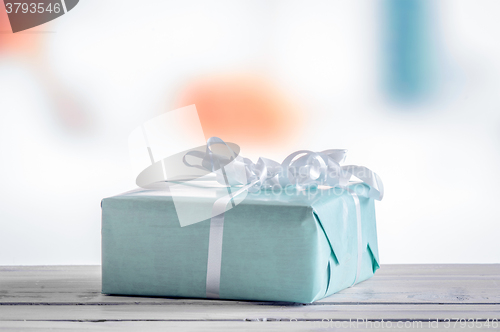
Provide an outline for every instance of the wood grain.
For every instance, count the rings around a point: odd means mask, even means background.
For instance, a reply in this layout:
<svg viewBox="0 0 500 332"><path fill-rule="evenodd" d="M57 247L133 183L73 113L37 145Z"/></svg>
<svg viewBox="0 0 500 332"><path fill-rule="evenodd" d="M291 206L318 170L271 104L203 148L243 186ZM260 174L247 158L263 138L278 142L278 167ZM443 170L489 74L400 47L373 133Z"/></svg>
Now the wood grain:
<svg viewBox="0 0 500 332"><path fill-rule="evenodd" d="M426 321L420 328L420 323L416 322L405 322L409 328L397 329L396 323L392 323L391 328L377 328L376 321L372 325L361 323L349 327L348 322L322 322L300 321L296 322L256 321L240 321L236 322L232 321L192 321L188 322L182 321L170 322L162 321L148 322L150 321L138 322L119 322L111 321L95 323L90 322L11 322L0 321L0 330L31 331L47 330L58 331L145 331L159 332L172 331L216 331L335 331L340 330L335 324L342 328L342 323L346 324L342 330L367 331L371 331L375 332L386 331L416 330L425 332L432 331L454 330L469 331L496 331L492 327L480 326L476 326L471 329L457 327L453 328L453 323L433 322L431 326Z"/></svg>
<svg viewBox="0 0 500 332"><path fill-rule="evenodd" d="M486 265L384 265L373 278L353 287L310 305L243 301L217 301L201 299L182 299L100 295L100 266L22 266L0 267L0 329L13 330L38 330L42 329L73 330L195 330L324 330L335 329L350 320L360 322L354 329L385 330L376 326L365 326L362 322L422 322L418 329L422 331L440 329L452 329L456 319L470 319L479 320L472 330L496 330L482 325L486 319L500 319L500 264ZM462 323L455 324L455 328L459 330Z"/></svg>

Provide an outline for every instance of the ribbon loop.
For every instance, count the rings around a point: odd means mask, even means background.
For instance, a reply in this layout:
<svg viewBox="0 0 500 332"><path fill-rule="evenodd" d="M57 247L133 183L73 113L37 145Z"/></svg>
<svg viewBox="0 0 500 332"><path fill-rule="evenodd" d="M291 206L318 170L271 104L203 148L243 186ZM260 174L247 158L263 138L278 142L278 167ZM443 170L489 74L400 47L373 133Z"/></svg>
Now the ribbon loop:
<svg viewBox="0 0 500 332"><path fill-rule="evenodd" d="M261 157L256 163L235 153L228 144L218 137L211 137L207 142L206 152L194 151L187 153L183 160L185 165L210 171L215 172L217 181L221 184L227 186L246 186L251 193L263 189L267 189L276 186L286 187L291 185L302 191L311 187L323 186L336 187L346 187L354 176L370 187L366 197L382 200L383 196L383 185L379 176L368 168L354 165L343 166L339 165L346 158L347 150L343 149L332 149L316 152L305 150L296 151L287 156L281 164L273 160ZM186 160L186 155L202 159L201 165L193 165ZM222 149L213 150L215 145L221 145Z"/></svg>

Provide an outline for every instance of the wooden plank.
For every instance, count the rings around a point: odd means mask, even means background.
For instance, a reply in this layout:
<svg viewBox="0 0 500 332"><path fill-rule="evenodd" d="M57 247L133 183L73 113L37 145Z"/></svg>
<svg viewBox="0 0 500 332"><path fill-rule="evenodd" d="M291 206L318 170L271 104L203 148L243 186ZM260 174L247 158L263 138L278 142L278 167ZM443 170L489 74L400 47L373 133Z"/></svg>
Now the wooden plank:
<svg viewBox="0 0 500 332"><path fill-rule="evenodd" d="M292 319L305 320L340 319L365 319L403 320L408 319L419 320L455 318L472 319L483 318L496 319L500 320L500 305L494 305L372 305L330 305L308 306L243 305L174 305L169 306L157 305L82 305L5 305L0 308L0 320L7 321L39 320L44 321L50 320L61 321L101 321L105 320L134 321L145 320L149 321L160 320L170 321L213 320L261 320L265 318L269 320L281 320L288 321Z"/></svg>
<svg viewBox="0 0 500 332"><path fill-rule="evenodd" d="M329 297L315 302L314 305L331 304L379 303L394 304L398 303L407 304L411 303L464 304L500 304L500 298L498 282L471 281L467 282L401 282L385 284L378 283L374 280L340 292ZM143 297L110 296L101 294L96 290L66 291L60 288L47 286L42 291L29 289L17 290L10 289L1 291L0 304L13 304L17 303L38 304L44 303L65 304L94 304L98 303L109 304L127 304L131 303L140 304L176 304L205 302L217 304L222 301L212 301L192 299L179 299ZM236 301L225 301L228 305Z"/></svg>
<svg viewBox="0 0 500 332"><path fill-rule="evenodd" d="M453 328L454 322L428 322L406 321L385 323L379 322L363 322L349 326L349 322L337 321L328 322L310 321L285 322L273 321L229 321L219 322L215 321L167 322L162 321L154 322L145 321L141 322L116 322L112 321L100 322L30 322L0 322L0 330L46 331L44 330L59 331L149 331L154 332L177 331L291 331L334 331L340 328L363 331L367 330L376 332L392 330L396 331L405 330L416 330L425 332L442 330L479 331L495 331L495 328L485 326L483 322L474 323L473 327L467 328L467 322L463 328L459 322Z"/></svg>
<svg viewBox="0 0 500 332"><path fill-rule="evenodd" d="M102 295L99 291L101 274L99 266L6 267L0 267L0 329L17 330L115 330L126 331L149 330L156 331L175 330L184 331L205 330L292 331L307 330L316 331L343 328L350 318L356 323L356 327L348 326L357 330L386 330L373 324L387 322L422 323L413 327L419 330L453 329L454 319L500 319L500 265L384 265L374 278L310 305L241 301L216 301L200 299L179 299L115 296ZM474 330L495 330L492 326L486 327L481 321L473 326ZM469 328L462 322L456 324L455 329ZM396 324L390 327L385 329L397 329ZM451 323L442 321L450 318Z"/></svg>
<svg viewBox="0 0 500 332"><path fill-rule="evenodd" d="M500 264L388 264L386 265L382 264L382 268L377 270L376 275L385 276L385 275L396 276L402 276L417 277L421 275L427 276L432 275L450 276L457 275L463 276L470 275L476 276L485 275L500 275Z"/></svg>
<svg viewBox="0 0 500 332"><path fill-rule="evenodd" d="M500 303L500 264L494 265L428 265L412 266L388 265L381 268L373 278L315 303L315 305L330 304L380 303L391 304L401 303L406 304L411 303L496 304ZM53 266L49 267L0 267L0 304L28 303L77 304L136 304L140 305L165 304L219 304L223 303L230 305L241 303L237 301L216 301L143 297L108 296L100 294L100 282L101 274L99 266ZM412 270L416 275L409 274Z"/></svg>

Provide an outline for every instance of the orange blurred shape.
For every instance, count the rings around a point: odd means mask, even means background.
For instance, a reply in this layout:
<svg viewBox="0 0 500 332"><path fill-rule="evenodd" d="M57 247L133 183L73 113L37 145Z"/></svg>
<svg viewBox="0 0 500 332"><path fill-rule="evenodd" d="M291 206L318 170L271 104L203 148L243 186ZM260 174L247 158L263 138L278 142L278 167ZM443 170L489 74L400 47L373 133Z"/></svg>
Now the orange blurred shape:
<svg viewBox="0 0 500 332"><path fill-rule="evenodd" d="M0 0L0 54L11 53L24 53L27 55L34 55L28 53L36 52L40 44L43 34L37 33L43 29L39 27L31 28L25 32L13 33L3 0Z"/></svg>
<svg viewBox="0 0 500 332"><path fill-rule="evenodd" d="M278 88L271 80L261 76L246 74L235 74L231 75L220 75L201 78L190 83L181 93L176 106L180 107L195 104L197 109L204 132L206 138L216 136L226 141L241 144L263 146L277 146L289 140L298 121L297 107L290 97Z"/></svg>

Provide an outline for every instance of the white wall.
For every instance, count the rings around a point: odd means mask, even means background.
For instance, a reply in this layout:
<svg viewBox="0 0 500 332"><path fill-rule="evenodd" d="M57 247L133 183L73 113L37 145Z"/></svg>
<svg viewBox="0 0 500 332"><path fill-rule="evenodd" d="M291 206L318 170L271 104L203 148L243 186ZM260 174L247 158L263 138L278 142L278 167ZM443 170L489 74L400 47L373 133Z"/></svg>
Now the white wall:
<svg viewBox="0 0 500 332"><path fill-rule="evenodd" d="M348 163L369 166L383 178L387 195L377 206L379 244L382 263L500 263L500 252L497 242L500 226L496 203L500 198L498 190L500 162L500 44L496 41L500 23L496 18L500 4L494 1L442 1L433 6L433 33L439 37L439 86L433 98L410 104L399 104L388 99L381 88L380 69L383 44L381 2L361 1L216 1L113 1L85 0L67 14L42 28L55 33L42 34L43 43L36 61L21 53L0 54L0 152L0 265L52 264L100 264L100 199L134 188L134 175L129 170L127 139L129 133L144 121L167 110L173 103L176 93L186 82L200 74L236 71L256 71L267 74L298 98L308 121L297 129L292 147L314 150L333 148L349 148ZM290 152L272 146L261 149L270 157L280 159ZM242 153L251 157L259 155L259 146L242 146ZM57 113L58 108L69 109L75 112Z"/></svg>

